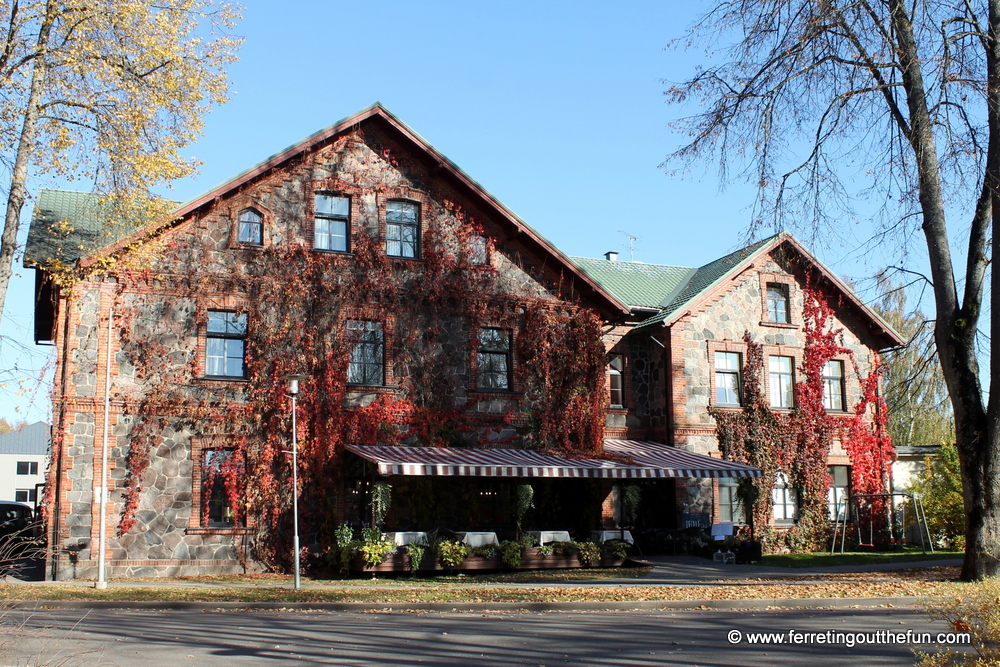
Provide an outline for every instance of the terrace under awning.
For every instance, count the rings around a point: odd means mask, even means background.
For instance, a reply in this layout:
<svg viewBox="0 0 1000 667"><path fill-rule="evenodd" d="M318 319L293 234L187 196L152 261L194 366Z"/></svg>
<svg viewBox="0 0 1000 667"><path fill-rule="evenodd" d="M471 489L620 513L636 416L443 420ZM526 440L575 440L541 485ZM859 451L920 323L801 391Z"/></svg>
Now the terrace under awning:
<svg viewBox="0 0 1000 667"><path fill-rule="evenodd" d="M347 445L348 450L374 463L381 475L576 478L643 479L672 478L718 478L761 477L760 468L715 458L654 442L630 440L605 440L605 452L631 457L631 463L588 458L572 458L523 449L476 449Z"/></svg>

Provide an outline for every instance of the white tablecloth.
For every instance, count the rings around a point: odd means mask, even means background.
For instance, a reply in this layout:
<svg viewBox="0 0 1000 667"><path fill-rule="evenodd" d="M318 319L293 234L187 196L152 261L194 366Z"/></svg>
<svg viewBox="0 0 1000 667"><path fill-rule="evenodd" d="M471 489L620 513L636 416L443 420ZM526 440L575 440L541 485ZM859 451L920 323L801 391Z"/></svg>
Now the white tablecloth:
<svg viewBox="0 0 1000 667"><path fill-rule="evenodd" d="M426 532L394 532L384 534L385 540L391 540L395 546L401 546L413 543L423 545L427 545L427 536Z"/></svg>
<svg viewBox="0 0 1000 667"><path fill-rule="evenodd" d="M597 542L602 542L614 539L623 539L630 544L634 544L634 540L629 530L600 530L591 532L591 540Z"/></svg>
<svg viewBox="0 0 1000 667"><path fill-rule="evenodd" d="M456 534L460 540L469 546L474 547L482 546L492 544L499 544L497 537L495 532L460 532Z"/></svg>
<svg viewBox="0 0 1000 667"><path fill-rule="evenodd" d="M543 545L552 542L570 542L571 538L568 531L529 531L528 534L532 536L538 541L539 545Z"/></svg>

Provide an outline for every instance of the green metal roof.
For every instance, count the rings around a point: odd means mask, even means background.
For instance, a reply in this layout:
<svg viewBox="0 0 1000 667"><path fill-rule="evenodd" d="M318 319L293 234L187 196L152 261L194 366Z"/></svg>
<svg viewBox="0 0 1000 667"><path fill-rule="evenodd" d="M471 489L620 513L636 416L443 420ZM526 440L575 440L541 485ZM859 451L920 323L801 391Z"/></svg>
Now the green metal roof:
<svg viewBox="0 0 1000 667"><path fill-rule="evenodd" d="M37 196L27 239L24 261L25 267L48 266L56 263L69 264L112 244L143 226L146 222L137 220L131 228L121 223L120 216L113 215L102 203L102 196L94 193L41 189ZM175 207L178 202L166 202Z"/></svg>
<svg viewBox="0 0 1000 667"><path fill-rule="evenodd" d="M662 309L658 313L640 323L636 328L643 328L662 323L711 288L762 249L773 243L782 234L778 234L739 249L697 269L675 266L572 257L571 259L591 277L620 301L632 307Z"/></svg>
<svg viewBox="0 0 1000 667"><path fill-rule="evenodd" d="M660 308L662 302L683 287L695 273L695 269L685 267L574 257L570 257L572 261L621 302L631 307L652 308Z"/></svg>

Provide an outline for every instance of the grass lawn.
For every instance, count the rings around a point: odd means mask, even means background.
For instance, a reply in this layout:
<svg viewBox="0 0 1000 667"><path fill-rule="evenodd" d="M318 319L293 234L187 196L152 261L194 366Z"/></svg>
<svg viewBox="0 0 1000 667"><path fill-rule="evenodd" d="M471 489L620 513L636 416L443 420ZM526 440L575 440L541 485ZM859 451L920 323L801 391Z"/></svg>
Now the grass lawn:
<svg viewBox="0 0 1000 667"><path fill-rule="evenodd" d="M827 552L765 555L761 561L762 565L799 568L844 565L857 565L935 560L963 558L965 552L949 551L939 551L925 553L919 550L905 550L901 551L880 553L872 552L848 552L831 554Z"/></svg>

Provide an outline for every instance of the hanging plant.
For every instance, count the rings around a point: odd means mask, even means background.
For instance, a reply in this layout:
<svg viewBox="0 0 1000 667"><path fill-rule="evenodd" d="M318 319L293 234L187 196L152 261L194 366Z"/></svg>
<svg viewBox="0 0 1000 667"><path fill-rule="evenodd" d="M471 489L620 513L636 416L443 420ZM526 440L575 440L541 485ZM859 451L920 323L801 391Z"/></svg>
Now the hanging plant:
<svg viewBox="0 0 1000 667"><path fill-rule="evenodd" d="M387 483L380 481L373 485L371 493L371 501L372 519L373 525L380 527L384 525L385 518L388 513L391 503L392 487Z"/></svg>
<svg viewBox="0 0 1000 667"><path fill-rule="evenodd" d="M534 492L533 487L527 483L517 484L515 492L515 505L514 510L516 531L518 536L520 536L523 519L526 514L529 510L534 508L534 501L533 503Z"/></svg>

